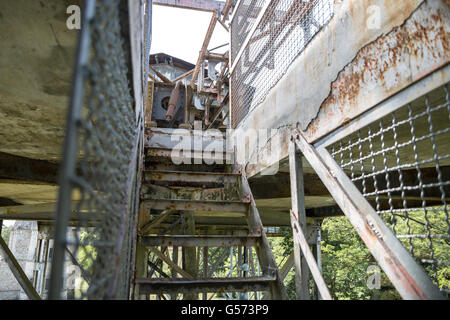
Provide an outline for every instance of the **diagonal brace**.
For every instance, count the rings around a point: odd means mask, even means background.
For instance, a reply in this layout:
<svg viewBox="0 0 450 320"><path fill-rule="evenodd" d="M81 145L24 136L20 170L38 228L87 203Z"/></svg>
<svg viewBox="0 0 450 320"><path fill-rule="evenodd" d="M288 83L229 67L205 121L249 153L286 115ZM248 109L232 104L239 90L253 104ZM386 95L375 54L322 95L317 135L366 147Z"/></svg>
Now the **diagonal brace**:
<svg viewBox="0 0 450 320"><path fill-rule="evenodd" d="M3 238L0 235L0 252L2 252L5 259L11 271L29 299L32 300L41 300L41 298L33 286L28 278L25 274L22 268L16 259L13 254L9 249Z"/></svg>
<svg viewBox="0 0 450 320"><path fill-rule="evenodd" d="M341 168L335 161L324 147L315 148L308 143L300 130L296 130L292 137L305 157L314 169L334 199L356 230L363 241L402 297L410 300L444 299L438 288L395 236Z"/></svg>

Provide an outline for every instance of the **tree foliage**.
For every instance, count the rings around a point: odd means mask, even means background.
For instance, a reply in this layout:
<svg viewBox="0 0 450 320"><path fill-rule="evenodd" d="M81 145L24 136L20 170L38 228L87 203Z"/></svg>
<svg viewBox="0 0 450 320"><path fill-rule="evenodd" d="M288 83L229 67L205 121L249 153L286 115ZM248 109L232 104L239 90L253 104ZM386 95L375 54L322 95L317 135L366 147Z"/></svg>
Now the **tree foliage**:
<svg viewBox="0 0 450 320"><path fill-rule="evenodd" d="M380 275L381 283L380 289L370 289L366 283L371 275L367 268L378 265L365 245L346 217L325 218L322 224L322 240L321 244L322 260L322 270L324 278L334 299L347 300L392 299L397 299L401 298L385 274L381 271ZM401 237L401 241L430 276L435 283L439 282L439 287L448 290L450 283L450 267L444 263L435 266L431 264L422 262L425 260L450 261L449 238L433 238L431 242L429 237L408 239ZM407 213L408 221L405 215L385 215L382 219L399 235L428 235L447 234L447 222L445 212L437 210L426 213L422 211L415 211ZM283 238L279 242L283 252L281 256L288 256L293 250L292 230L284 227L281 231ZM294 273L292 269L285 281L289 297L295 300L295 280ZM271 243L276 246L276 242Z"/></svg>

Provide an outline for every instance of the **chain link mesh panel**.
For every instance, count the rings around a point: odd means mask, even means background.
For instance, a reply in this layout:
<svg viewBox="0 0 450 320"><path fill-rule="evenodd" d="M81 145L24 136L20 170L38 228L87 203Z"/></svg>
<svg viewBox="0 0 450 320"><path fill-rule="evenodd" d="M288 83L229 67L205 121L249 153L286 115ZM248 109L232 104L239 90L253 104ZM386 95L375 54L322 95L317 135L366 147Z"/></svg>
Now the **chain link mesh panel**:
<svg viewBox="0 0 450 320"><path fill-rule="evenodd" d="M407 105L387 116L356 132L328 148L332 155L400 240L442 290L448 292L450 281L450 229L448 209L450 189L450 98L448 84Z"/></svg>
<svg viewBox="0 0 450 320"><path fill-rule="evenodd" d="M236 9L231 26L231 60L234 61L239 51L253 26L260 12L265 0L242 0L240 4Z"/></svg>
<svg viewBox="0 0 450 320"><path fill-rule="evenodd" d="M135 162L137 126L128 77L128 53L125 49L122 25L129 22L127 14L123 12L124 2L117 0L87 1L84 10L88 11L90 5L96 9L92 19L86 20L83 27L80 44L91 43L86 47L88 60L85 64L77 65L85 87L76 98L83 99L80 114L69 117L66 144L72 142L77 145L74 152L64 154L64 162L76 161L76 173L63 177L62 184L67 183L71 201L70 226L64 229L57 222L56 245L65 246L65 262L66 266L63 277L70 277L67 289L75 299L97 299L128 298L132 240L135 211L134 201L131 201L136 170ZM58 218L68 213L58 211ZM59 202L64 202L60 194ZM59 275L51 274L55 279Z"/></svg>
<svg viewBox="0 0 450 320"><path fill-rule="evenodd" d="M281 78L295 59L301 54L307 45L320 30L333 16L333 0L316 0L308 2L297 0L272 0L263 17L239 59L233 72L231 80L231 97L232 117L231 122L232 128L236 128L240 121L246 116L249 111L262 102L269 92ZM234 60L254 23L259 12L257 8L263 5L265 1L242 1L236 11L231 30L232 43L231 48L233 65Z"/></svg>

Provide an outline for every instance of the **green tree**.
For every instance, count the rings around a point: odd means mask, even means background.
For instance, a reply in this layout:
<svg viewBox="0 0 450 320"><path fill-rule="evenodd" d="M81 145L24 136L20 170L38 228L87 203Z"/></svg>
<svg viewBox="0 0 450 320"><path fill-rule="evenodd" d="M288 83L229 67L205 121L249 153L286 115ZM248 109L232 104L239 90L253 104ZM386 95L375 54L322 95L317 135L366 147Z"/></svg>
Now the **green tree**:
<svg viewBox="0 0 450 320"><path fill-rule="evenodd" d="M8 244L9 242L10 235L12 227L8 227L3 225L1 235L5 242Z"/></svg>

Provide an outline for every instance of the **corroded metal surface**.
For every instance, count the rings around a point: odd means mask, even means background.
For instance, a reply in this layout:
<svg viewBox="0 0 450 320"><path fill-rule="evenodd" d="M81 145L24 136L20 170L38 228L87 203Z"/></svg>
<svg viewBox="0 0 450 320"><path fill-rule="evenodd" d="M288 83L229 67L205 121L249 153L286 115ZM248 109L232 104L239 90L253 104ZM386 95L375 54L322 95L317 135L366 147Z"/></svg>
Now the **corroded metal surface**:
<svg viewBox="0 0 450 320"><path fill-rule="evenodd" d="M449 8L442 1L429 1L424 3L401 26L394 28L391 32L362 48L354 60L341 71L338 77L331 85L331 92L321 105L320 110L316 118L309 124L306 137L309 141L313 141L352 119L366 110L368 105L375 105L387 97L391 96L403 88L445 65L450 61L449 39L450 29L448 22L450 18Z"/></svg>
<svg viewBox="0 0 450 320"><path fill-rule="evenodd" d="M314 142L366 111L446 65L450 59L448 46L449 38L449 26L445 22L449 20L449 8L445 1L401 1L403 2L378 1L380 12L380 28L367 28L368 10L374 1L363 1L335 2L335 15L330 22L316 37L294 62L284 76L270 92L263 102L252 110L238 127L244 129L264 128L269 129L281 129L277 135L281 140L281 148L277 161L287 157L287 143L285 131L289 131L298 127L303 130L308 142ZM248 175L254 175L262 171L266 166L248 164L246 170ZM254 159L263 153L265 146L252 150Z"/></svg>

